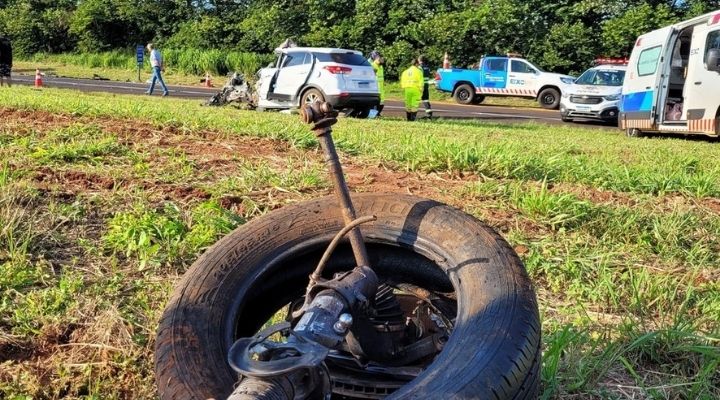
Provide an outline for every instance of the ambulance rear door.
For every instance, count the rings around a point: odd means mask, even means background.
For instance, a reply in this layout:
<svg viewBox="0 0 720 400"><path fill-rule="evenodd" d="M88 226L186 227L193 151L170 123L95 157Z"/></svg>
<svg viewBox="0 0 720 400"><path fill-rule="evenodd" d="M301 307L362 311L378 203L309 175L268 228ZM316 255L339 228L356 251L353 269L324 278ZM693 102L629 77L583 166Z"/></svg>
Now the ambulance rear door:
<svg viewBox="0 0 720 400"><path fill-rule="evenodd" d="M687 75L684 93L684 112L688 122L688 131L712 134L718 134L717 119L720 110L720 96L716 95L720 92L720 74L715 71L709 70L707 64L707 54L710 49L720 49L720 11L710 17L707 22L695 27L693 31Z"/></svg>
<svg viewBox="0 0 720 400"><path fill-rule="evenodd" d="M630 57L628 67L623 86L620 107L621 114L619 123L622 129L634 128L652 130L655 126L657 106L661 100L661 76L664 68L662 64L667 58L668 45L670 37L674 31L672 27L667 27L639 36Z"/></svg>

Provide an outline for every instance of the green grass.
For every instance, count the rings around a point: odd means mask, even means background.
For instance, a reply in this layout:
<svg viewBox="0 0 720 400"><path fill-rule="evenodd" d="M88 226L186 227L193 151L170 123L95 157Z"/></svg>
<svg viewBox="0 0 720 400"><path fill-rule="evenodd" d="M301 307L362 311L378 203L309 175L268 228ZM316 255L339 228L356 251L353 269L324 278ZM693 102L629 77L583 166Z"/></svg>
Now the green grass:
<svg viewBox="0 0 720 400"><path fill-rule="evenodd" d="M49 89L16 88L0 92L4 120L0 122L0 287L0 347L8 357L0 366L0 397L67 398L154 398L152 351L157 321L174 283L202 250L235 227L287 203L327 194L329 189L315 138L294 116L199 107L195 101L89 94ZM397 120L340 120L334 132L356 190L373 191L379 175L390 174L381 190L414 191L458 206L500 230L522 258L538 290L543 326L542 399L588 398L713 399L720 397L720 206L720 168L714 161L720 154L716 142L668 138L628 139L618 132L536 124L509 125L450 121L408 124ZM29 111L46 124L27 124L13 110ZM64 114L63 118L43 118L46 112Z"/></svg>

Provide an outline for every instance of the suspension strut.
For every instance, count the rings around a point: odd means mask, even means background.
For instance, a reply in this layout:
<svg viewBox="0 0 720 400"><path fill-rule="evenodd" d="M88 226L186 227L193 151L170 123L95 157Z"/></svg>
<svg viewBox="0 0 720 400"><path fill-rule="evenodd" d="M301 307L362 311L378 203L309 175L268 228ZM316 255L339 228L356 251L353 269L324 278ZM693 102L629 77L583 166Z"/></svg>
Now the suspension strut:
<svg viewBox="0 0 720 400"><path fill-rule="evenodd" d="M316 103L306 106L300 111L304 123L312 124L311 128L318 138L341 211L345 227L336 235L310 278L303 306L292 315L300 319L293 329L288 322L274 325L263 330L253 337L240 339L229 349L228 360L230 366L243 377L239 384L228 400L280 400L329 399L331 390L329 374L324 362L330 350L338 348L343 342L353 324L353 315L367 315L375 298L379 282L376 273L371 269L364 240L357 225L375 220L374 216L357 218L332 136L332 127L337 121L337 113L329 103ZM342 237L347 234L356 263L356 268L327 280L322 279L323 269L331 253ZM267 340L278 331L288 337L287 342L281 343Z"/></svg>

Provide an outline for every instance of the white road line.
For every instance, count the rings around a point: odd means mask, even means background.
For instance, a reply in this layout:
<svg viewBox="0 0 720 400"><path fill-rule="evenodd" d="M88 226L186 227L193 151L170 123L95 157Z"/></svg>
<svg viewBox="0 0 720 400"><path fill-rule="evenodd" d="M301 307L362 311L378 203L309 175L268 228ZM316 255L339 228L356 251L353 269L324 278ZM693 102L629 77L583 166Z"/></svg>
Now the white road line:
<svg viewBox="0 0 720 400"><path fill-rule="evenodd" d="M480 116L495 117L511 118L518 119L537 120L560 121L560 118L552 118L536 116L531 116L516 114L497 113L487 112L472 112L471 114ZM433 108L433 112L440 112L460 114L468 114L466 111L441 109ZM404 107L396 106L386 106L385 108L404 110ZM424 110L423 108L419 108L419 110Z"/></svg>

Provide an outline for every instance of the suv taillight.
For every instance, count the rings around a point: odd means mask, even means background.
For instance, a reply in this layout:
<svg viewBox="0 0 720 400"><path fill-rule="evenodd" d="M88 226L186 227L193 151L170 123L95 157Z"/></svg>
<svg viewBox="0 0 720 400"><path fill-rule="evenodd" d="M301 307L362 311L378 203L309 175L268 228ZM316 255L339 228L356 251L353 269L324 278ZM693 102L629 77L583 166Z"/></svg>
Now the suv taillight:
<svg viewBox="0 0 720 400"><path fill-rule="evenodd" d="M346 74L351 72L352 68L340 66L326 66L323 68L333 74Z"/></svg>

